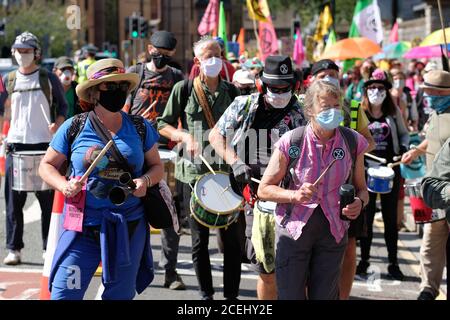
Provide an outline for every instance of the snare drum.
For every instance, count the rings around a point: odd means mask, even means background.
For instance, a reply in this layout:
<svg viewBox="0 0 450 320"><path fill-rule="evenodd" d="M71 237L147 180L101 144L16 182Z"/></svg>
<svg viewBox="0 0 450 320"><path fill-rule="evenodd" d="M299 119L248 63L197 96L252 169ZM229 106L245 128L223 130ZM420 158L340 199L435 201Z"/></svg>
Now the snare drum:
<svg viewBox="0 0 450 320"><path fill-rule="evenodd" d="M420 180L415 180L417 181L412 181L405 184L406 194L409 196L411 209L413 214L414 219L416 224L430 223L446 219L446 215L444 210L434 210L428 207L425 203L422 197L421 192L421 184Z"/></svg>
<svg viewBox="0 0 450 320"><path fill-rule="evenodd" d="M208 173L200 177L196 182L191 196L190 207L192 216L201 224L209 228L224 228L236 221L242 208L243 202L243 198L235 193L231 187L228 174L221 172L216 172L216 175Z"/></svg>
<svg viewBox="0 0 450 320"><path fill-rule="evenodd" d="M50 186L42 180L38 173L40 163L44 156L46 152L44 151L18 151L13 153L12 154L12 189L16 191L20 191L31 192L38 191L51 190Z"/></svg>
<svg viewBox="0 0 450 320"><path fill-rule="evenodd" d="M382 193L382 194L391 192L393 187L393 182L395 175L394 169L383 166L371 168L367 169L368 177L367 186L369 191L375 193Z"/></svg>

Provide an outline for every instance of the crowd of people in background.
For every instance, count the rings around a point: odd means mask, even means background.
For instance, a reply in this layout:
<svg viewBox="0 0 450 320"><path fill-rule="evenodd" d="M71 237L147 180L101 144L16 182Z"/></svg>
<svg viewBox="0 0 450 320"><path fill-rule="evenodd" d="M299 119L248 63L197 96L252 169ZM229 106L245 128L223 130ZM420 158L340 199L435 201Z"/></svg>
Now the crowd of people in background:
<svg viewBox="0 0 450 320"><path fill-rule="evenodd" d="M12 54L20 67L2 79L4 91L0 93L0 129L5 121L11 122L9 132L0 141L6 144L6 176L5 183L7 254L2 263L17 266L22 260L24 218L23 209L28 191L35 191L42 213L43 257L53 261L49 286L54 299L82 299L99 262L103 265L104 299L131 299L151 283L154 275L149 228L141 198L166 175L175 177L170 189L177 211L180 228L170 226L161 230L161 259L158 266L165 270L164 287L173 290L187 290L177 270L178 248L183 230L190 229L192 241L192 258L200 296L204 300L214 300L208 236L215 226L201 221L195 206L198 201L194 188L199 179L212 170L227 173L232 191L243 199L234 221L217 230L219 245L224 256L224 298L238 299L242 262L249 263L258 275L257 299L349 299L354 276L368 277L375 215L381 211L388 258L387 275L402 282L404 275L399 265L397 244L400 231L405 230L405 186L407 177L401 170L426 155L426 175L421 186L425 204L443 213L443 219L425 225L420 257L421 271L420 300L436 300L443 273L450 218L449 140L450 136L450 72L442 70L435 61L388 61L381 64L370 59L359 60L346 71L336 61L320 60L308 66L295 66L290 57L281 55L270 56L263 62L257 57L228 52L221 38L204 37L193 45L194 58L190 70L181 70L175 59L177 40L172 32L158 31L152 35L146 52L141 54L138 63L126 69L119 59L96 60L96 47L84 46L79 61L64 56L57 59L52 73L39 66L41 51L39 40L29 31L19 35L12 46ZM51 187L43 190L20 190L13 183L13 158L26 151L43 156L38 174ZM45 256L53 200L55 190L66 197L64 230L53 257ZM135 187L120 206L114 205L108 195L125 172L131 175ZM74 264L80 266L83 276L82 285L77 291L67 287L67 268ZM110 139L115 143L85 181L79 180ZM82 221L77 221L67 209L75 198L82 196ZM160 157L161 150L170 151L181 144L184 154L177 154L175 166ZM209 147L222 161L215 162L202 152ZM353 193L351 200L344 204L342 194L350 186ZM209 133L208 138L198 142L198 130ZM358 244L362 259L355 261Z"/></svg>

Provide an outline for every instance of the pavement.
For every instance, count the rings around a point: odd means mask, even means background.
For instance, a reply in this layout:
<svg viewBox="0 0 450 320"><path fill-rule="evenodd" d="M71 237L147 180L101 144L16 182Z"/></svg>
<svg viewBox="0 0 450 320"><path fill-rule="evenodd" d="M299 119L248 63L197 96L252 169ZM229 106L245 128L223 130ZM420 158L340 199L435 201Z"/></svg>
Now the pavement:
<svg viewBox="0 0 450 320"><path fill-rule="evenodd" d="M399 259L400 267L405 275L404 281L395 281L387 278L387 253L383 237L383 223L375 218L374 237L371 254L371 265L367 279L356 278L353 287L350 300L414 300L418 297L420 280L419 251L421 240L421 230L411 220L411 215L408 204L405 211L407 230L399 233ZM40 211L38 203L33 194L29 194L24 210L25 224L24 237L25 247L22 252L23 261L21 265L13 267L3 265L2 261L6 254L4 244L0 248L0 300L8 299L17 300L34 300L39 298L40 283L43 265L41 233L40 228ZM199 300L197 281L193 267L191 253L191 236L187 234L181 236L178 262L178 271L186 285L187 290L181 291L170 290L163 287L164 277L164 271L158 268L158 262L160 258L161 241L159 233L152 233L151 238L156 272L154 282L140 295L134 298L138 300ZM223 300L223 279L222 266L223 258L218 249L215 231L212 231L210 237L210 251L214 288L216 292L215 300ZM242 276L239 300L256 300L256 274L250 270L249 265L242 263ZM102 287L99 276L93 278L85 296L85 300L92 300L101 298ZM0 191L0 241L5 244L5 220L3 190ZM441 286L441 294L437 299L446 299L445 278Z"/></svg>

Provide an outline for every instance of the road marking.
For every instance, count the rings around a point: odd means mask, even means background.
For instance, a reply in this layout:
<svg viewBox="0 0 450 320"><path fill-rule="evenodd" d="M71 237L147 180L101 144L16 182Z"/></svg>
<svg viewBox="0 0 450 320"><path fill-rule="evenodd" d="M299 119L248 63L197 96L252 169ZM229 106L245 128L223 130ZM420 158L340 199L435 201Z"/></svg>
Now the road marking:
<svg viewBox="0 0 450 320"><path fill-rule="evenodd" d="M402 250L398 250L398 255L406 261L406 263L419 278L421 278L420 262L419 260L418 262L416 257L399 237L398 242L398 248ZM444 291L440 287L440 293L436 300L446 300L446 295ZM384 227L382 222L378 221L375 219L374 221L374 225L382 231L384 230ZM415 261L416 263L412 263L409 261Z"/></svg>
<svg viewBox="0 0 450 320"><path fill-rule="evenodd" d="M43 271L43 269L42 268L38 269L29 269L15 268L11 268L1 267L0 270L0 272L11 273L42 273Z"/></svg>

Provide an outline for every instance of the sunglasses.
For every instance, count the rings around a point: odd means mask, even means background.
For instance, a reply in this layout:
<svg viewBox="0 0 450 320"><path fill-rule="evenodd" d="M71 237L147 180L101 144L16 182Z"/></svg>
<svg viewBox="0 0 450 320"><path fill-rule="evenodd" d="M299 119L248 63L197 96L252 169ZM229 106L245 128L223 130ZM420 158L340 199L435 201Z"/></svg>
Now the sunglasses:
<svg viewBox="0 0 450 320"><path fill-rule="evenodd" d="M277 94L290 92L292 90L290 86L288 87L279 88L271 87L266 88L271 92Z"/></svg>
<svg viewBox="0 0 450 320"><path fill-rule="evenodd" d="M368 89L366 90L370 90L377 89L381 91L385 90L385 87L383 86L370 86L366 88Z"/></svg>
<svg viewBox="0 0 450 320"><path fill-rule="evenodd" d="M99 90L106 91L114 91L119 90L124 91L128 91L129 87L130 87L130 83L126 81L121 81L123 82L106 82L100 87L106 89L101 89Z"/></svg>

